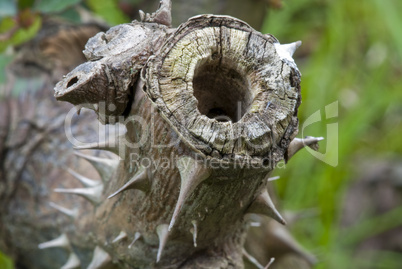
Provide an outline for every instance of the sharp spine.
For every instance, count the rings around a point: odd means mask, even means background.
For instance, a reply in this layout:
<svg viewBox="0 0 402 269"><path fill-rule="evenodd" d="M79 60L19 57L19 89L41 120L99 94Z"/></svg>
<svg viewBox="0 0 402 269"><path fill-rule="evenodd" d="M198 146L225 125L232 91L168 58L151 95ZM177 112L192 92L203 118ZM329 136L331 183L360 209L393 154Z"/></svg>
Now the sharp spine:
<svg viewBox="0 0 402 269"><path fill-rule="evenodd" d="M101 197L102 199L103 184L101 184L94 187L86 188L65 189L60 188L54 189L54 191L59 193L74 194L79 195L96 205L102 201Z"/></svg>
<svg viewBox="0 0 402 269"><path fill-rule="evenodd" d="M115 171L119 163L119 160L115 159L110 159L102 158L86 155L76 152L75 153L76 155L89 161L98 172L99 173L101 177L103 182L107 182Z"/></svg>
<svg viewBox="0 0 402 269"><path fill-rule="evenodd" d="M122 155L124 156L122 151L121 153L120 150L124 150L124 148L120 149L119 144L119 140L114 139L110 139L109 141L98 142L90 143L82 144L84 145L75 146L74 149L79 150L103 150L111 152L119 156Z"/></svg>
<svg viewBox="0 0 402 269"><path fill-rule="evenodd" d="M150 179L149 170L143 167L144 166L140 166L139 165L138 170L132 178L125 184L119 189L108 197L109 199L115 196L120 193L129 189L138 189L144 192L148 192L150 189Z"/></svg>
<svg viewBox="0 0 402 269"><path fill-rule="evenodd" d="M77 179L86 187L93 187L98 185L102 183L101 182L96 180L90 179L80 174L69 168L65 168L67 169L65 170Z"/></svg>
<svg viewBox="0 0 402 269"><path fill-rule="evenodd" d="M52 248L57 247L68 249L71 249L69 241L67 235L63 233L63 234L56 238L52 240L39 244L38 247L40 249Z"/></svg>
<svg viewBox="0 0 402 269"><path fill-rule="evenodd" d="M277 210L270 197L267 190L265 189L254 201L249 208L246 213L250 213L261 214L268 216L274 219L280 223L286 226L286 222Z"/></svg>
<svg viewBox="0 0 402 269"><path fill-rule="evenodd" d="M100 111L99 110L99 105L95 103L93 104L92 105L92 109L96 112Z"/></svg>
<svg viewBox="0 0 402 269"><path fill-rule="evenodd" d="M98 246L97 245L94 251L93 257L90 263L87 268L88 269L99 269L103 268L112 263L112 259L110 255L104 250Z"/></svg>
<svg viewBox="0 0 402 269"><path fill-rule="evenodd" d="M250 225L250 227L261 227L261 223L259 222L251 222Z"/></svg>
<svg viewBox="0 0 402 269"><path fill-rule="evenodd" d="M81 263L78 257L75 253L71 252L67 261L61 268L62 269L69 269L80 268Z"/></svg>
<svg viewBox="0 0 402 269"><path fill-rule="evenodd" d="M302 42L301 41L297 41L292 43L286 44L282 44L281 47L284 51L288 52L290 56L293 56L294 52L301 46Z"/></svg>
<svg viewBox="0 0 402 269"><path fill-rule="evenodd" d="M323 137L317 137L306 136L304 139L296 138L293 139L289 145L287 152L287 154L286 161L287 161L292 157L300 150L306 146L310 147L311 148L316 151L317 151L319 147L318 142L324 139Z"/></svg>
<svg viewBox="0 0 402 269"><path fill-rule="evenodd" d="M282 246L283 246L284 250L285 251L289 253L294 253L305 259L312 267L317 261L316 258L303 249L303 248L293 237L290 233L288 229L286 229L283 226L276 223L272 223L270 227L270 230L272 235L271 240Z"/></svg>
<svg viewBox="0 0 402 269"><path fill-rule="evenodd" d="M264 266L264 269L268 269L273 263L275 260L275 258L271 258L269 262L266 266L265 268Z"/></svg>
<svg viewBox="0 0 402 269"><path fill-rule="evenodd" d="M267 182L274 181L280 178L280 176L276 176L274 177L270 177L266 180L269 181Z"/></svg>
<svg viewBox="0 0 402 269"><path fill-rule="evenodd" d="M145 12L141 10L139 10L140 21L143 22L144 22L145 18Z"/></svg>
<svg viewBox="0 0 402 269"><path fill-rule="evenodd" d="M180 174L181 180L181 184L179 196L175 208L169 227L169 232L172 229L184 203L186 200L192 193L199 184L210 176L210 171L195 160L190 157L183 157L178 160L176 164Z"/></svg>
<svg viewBox="0 0 402 269"><path fill-rule="evenodd" d="M75 106L77 115L80 115L81 109L84 107L81 105L77 105Z"/></svg>
<svg viewBox="0 0 402 269"><path fill-rule="evenodd" d="M160 261L162 253L167 241L169 233L167 224L161 224L157 226L156 230L159 240L159 245L157 255L157 263Z"/></svg>
<svg viewBox="0 0 402 269"><path fill-rule="evenodd" d="M253 264L259 269L264 269L264 267L258 262L256 258L255 258L251 255L243 248L242 252L244 257L245 257Z"/></svg>
<svg viewBox="0 0 402 269"><path fill-rule="evenodd" d="M53 202L49 202L49 205L53 208L70 217L74 219L76 219L79 213L77 208L73 209L69 209L56 204Z"/></svg>
<svg viewBox="0 0 402 269"><path fill-rule="evenodd" d="M197 222L194 220L192 220L191 222L193 225L193 229L192 227L191 232L193 235L193 243L194 247L197 247L197 237L198 231Z"/></svg>
<svg viewBox="0 0 402 269"><path fill-rule="evenodd" d="M123 231L121 231L119 235L112 241L112 243L116 243L126 238L127 238L127 234Z"/></svg>
<svg viewBox="0 0 402 269"><path fill-rule="evenodd" d="M170 27L172 22L171 11L171 7L172 5L171 0L161 0L159 9L154 13L153 21L160 24L163 24Z"/></svg>
<svg viewBox="0 0 402 269"><path fill-rule="evenodd" d="M133 240L128 247L130 250L131 248L134 244L141 236L142 235L138 232L136 232L134 236L134 239Z"/></svg>

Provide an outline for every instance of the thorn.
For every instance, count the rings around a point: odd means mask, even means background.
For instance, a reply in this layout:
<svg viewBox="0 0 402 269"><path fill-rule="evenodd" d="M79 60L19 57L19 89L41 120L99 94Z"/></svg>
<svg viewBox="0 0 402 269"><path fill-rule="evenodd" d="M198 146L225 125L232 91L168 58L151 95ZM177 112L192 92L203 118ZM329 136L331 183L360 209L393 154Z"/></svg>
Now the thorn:
<svg viewBox="0 0 402 269"><path fill-rule="evenodd" d="M156 230L159 240L159 246L157 254L157 263L159 262L164 248L168 238L168 225L166 224L161 224L157 226Z"/></svg>
<svg viewBox="0 0 402 269"><path fill-rule="evenodd" d="M142 235L138 232L136 232L134 236L134 239L133 240L128 247L130 250L131 248L134 244L141 236Z"/></svg>
<svg viewBox="0 0 402 269"><path fill-rule="evenodd" d="M171 11L172 4L171 0L161 0L160 3L159 9L155 12L152 21L153 21L157 23L165 25L170 27L172 22Z"/></svg>
<svg viewBox="0 0 402 269"><path fill-rule="evenodd" d="M270 181L274 181L280 178L280 176L277 176L273 177L269 177L267 181L270 182Z"/></svg>
<svg viewBox="0 0 402 269"><path fill-rule="evenodd" d="M288 229L283 226L273 222L269 228L271 234L270 238L274 245L280 245L285 253L293 253L297 254L301 257L312 266L317 262L316 258L312 255L303 249L303 248L293 237L290 233Z"/></svg>
<svg viewBox="0 0 402 269"><path fill-rule="evenodd" d="M150 189L150 185L149 174L148 169L144 168L145 167L139 165L138 170L132 178L125 184L119 189L108 197L108 199L109 199L126 190L131 189L138 189L144 192L148 192Z"/></svg>
<svg viewBox="0 0 402 269"><path fill-rule="evenodd" d="M49 205L53 208L70 217L74 219L76 219L78 215L78 210L77 208L73 209L69 209L58 205L52 202L49 202Z"/></svg>
<svg viewBox="0 0 402 269"><path fill-rule="evenodd" d="M86 143L82 145L76 146L75 145L74 149L79 150L86 150L84 149L93 150L103 150L111 152L123 158L124 156L124 147L119 148L121 147L118 145L124 146L124 143L120 143L122 138L120 135L117 139L115 138L111 138L107 141L90 143Z"/></svg>
<svg viewBox="0 0 402 269"><path fill-rule="evenodd" d="M193 241L194 247L197 247L197 232L198 234L197 226L197 222L194 220L192 220L191 223L193 224L193 228L189 231L193 234Z"/></svg>
<svg viewBox="0 0 402 269"><path fill-rule="evenodd" d="M169 232L174 225L180 211L183 205L186 200L200 183L206 179L210 176L210 171L191 157L181 157L176 164L180 174L181 179L181 183L180 192L171 221L169 227Z"/></svg>
<svg viewBox="0 0 402 269"><path fill-rule="evenodd" d="M303 139L298 138L294 138L290 143L287 152L286 161L288 161L293 155L306 146L307 146L311 148L316 151L320 148L319 147L318 142L324 139L323 137L315 137L307 136Z"/></svg>
<svg viewBox="0 0 402 269"><path fill-rule="evenodd" d="M76 152L75 151L75 155L85 159L91 163L96 170L97 170L101 177L103 182L107 182L115 171L119 163L119 160L115 159L110 159L102 158L86 155Z"/></svg>
<svg viewBox="0 0 402 269"><path fill-rule="evenodd" d="M95 112L99 112L99 105L95 103L93 105L93 109Z"/></svg>
<svg viewBox="0 0 402 269"><path fill-rule="evenodd" d="M71 252L67 261L61 268L62 269L67 269L80 268L81 263L78 257L75 253Z"/></svg>
<svg viewBox="0 0 402 269"><path fill-rule="evenodd" d="M83 176L80 174L69 168L65 168L68 173L69 173L77 179L86 187L92 187L96 186L103 183L100 182L95 180L93 180Z"/></svg>
<svg viewBox="0 0 402 269"><path fill-rule="evenodd" d="M301 41L297 41L289 44L283 44L283 45L279 43L274 43L274 46L278 55L282 60L285 59L289 61L294 62L293 58L292 57L297 48L301 45Z"/></svg>
<svg viewBox="0 0 402 269"><path fill-rule="evenodd" d="M115 243L120 241L126 238L127 238L127 234L123 231L121 231L119 235L111 242L114 243Z"/></svg>
<svg viewBox="0 0 402 269"><path fill-rule="evenodd" d="M52 240L39 244L38 247L40 249L52 248L57 247L68 249L71 249L69 241L67 235L63 233L63 234L56 238Z"/></svg>
<svg viewBox="0 0 402 269"><path fill-rule="evenodd" d="M264 269L264 268L257 260L257 259L252 256L243 248L242 253L245 258L246 258L259 269Z"/></svg>
<svg viewBox="0 0 402 269"><path fill-rule="evenodd" d="M139 9L140 21L143 22L144 22L145 18L145 14L144 11L140 10Z"/></svg>
<svg viewBox="0 0 402 269"><path fill-rule="evenodd" d="M54 191L58 193L75 194L79 195L83 197L94 204L98 204L102 201L101 199L103 188L103 184L101 184L94 187L86 188L63 189L59 188L54 189Z"/></svg>
<svg viewBox="0 0 402 269"><path fill-rule="evenodd" d="M80 115L81 109L84 107L81 105L77 105L75 106L77 115Z"/></svg>
<svg viewBox="0 0 402 269"><path fill-rule="evenodd" d="M301 46L302 42L301 41L297 41L292 43L286 44L282 44L281 47L282 49L288 53L289 53L290 56L293 56L294 52Z"/></svg>
<svg viewBox="0 0 402 269"><path fill-rule="evenodd" d="M111 264L112 259L110 255L104 250L98 246L97 245L94 251L93 257L90 263L87 268L88 269L100 269L105 267Z"/></svg>
<svg viewBox="0 0 402 269"><path fill-rule="evenodd" d="M264 266L264 269L268 269L273 263L275 260L275 258L271 258L269 262L266 266L265 268Z"/></svg>
<svg viewBox="0 0 402 269"><path fill-rule="evenodd" d="M274 219L280 223L286 226L286 222L277 210L270 197L267 190L265 190L256 198L249 208L246 213L251 213L262 214L270 217Z"/></svg>

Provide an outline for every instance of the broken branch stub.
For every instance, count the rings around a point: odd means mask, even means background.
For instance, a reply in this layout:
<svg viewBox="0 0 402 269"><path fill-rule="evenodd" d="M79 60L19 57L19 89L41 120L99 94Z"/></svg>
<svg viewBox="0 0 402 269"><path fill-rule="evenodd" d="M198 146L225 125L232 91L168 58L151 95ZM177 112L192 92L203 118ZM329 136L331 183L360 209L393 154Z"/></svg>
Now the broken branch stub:
<svg viewBox="0 0 402 269"><path fill-rule="evenodd" d="M58 83L55 88L55 96L57 100L63 101L67 101L75 105L92 109L98 114L98 119L104 123L114 123L119 120L118 116L126 116L133 100L133 94L132 90L138 78L138 73L148 59L166 38L168 28L163 25L152 23L144 23L133 21L132 23L115 26L105 33L101 32L96 35L89 40L85 47L84 53L88 61L81 65L65 76L63 80Z"/></svg>
<svg viewBox="0 0 402 269"><path fill-rule="evenodd" d="M239 157L264 157L276 152L278 147L286 147L291 136L297 129L296 111L300 101L300 75L289 53L283 50L276 38L271 35L264 35L254 30L244 22L230 17L222 16L202 15L193 18L179 27L167 41L158 54L148 62L146 69L147 93L166 117L173 128L178 130L188 144L205 155L235 159Z"/></svg>
<svg viewBox="0 0 402 269"><path fill-rule="evenodd" d="M131 143L123 145L128 157L133 153L140 159L146 159L151 162L149 170L142 169L140 161L136 163L130 158L123 158L103 180L101 193L97 192L94 216L86 215L85 224L94 222L96 239L91 239L95 245L106 240L110 230L123 231L128 235L141 234L142 240L130 247L122 247L118 244L105 244L104 251L128 265L151 264L159 268L169 267L173 261L184 268L224 268L230 265L242 269L242 249L246 228L245 214L262 213L284 223L266 192L266 177L285 156L290 142L298 132L297 110L300 103L300 74L291 56L299 43L281 45L275 37L259 33L240 20L226 16L203 15L191 18L177 29L168 28L170 17L163 9L170 8L170 1L162 1L161 10L152 15L144 15L144 21L112 27L107 33L99 33L87 43L85 53L89 61L69 73L56 87L56 98L94 109L103 123L113 123L121 118L131 117L154 130L153 139L149 139L133 121L124 121L128 130L125 136ZM168 167L159 166L161 160L172 160Z"/></svg>

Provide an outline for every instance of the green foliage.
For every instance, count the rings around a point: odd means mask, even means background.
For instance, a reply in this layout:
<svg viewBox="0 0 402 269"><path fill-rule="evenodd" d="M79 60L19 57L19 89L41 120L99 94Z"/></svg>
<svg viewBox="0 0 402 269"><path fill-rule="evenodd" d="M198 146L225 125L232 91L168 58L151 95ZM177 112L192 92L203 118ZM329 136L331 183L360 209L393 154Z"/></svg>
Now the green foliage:
<svg viewBox="0 0 402 269"><path fill-rule="evenodd" d="M22 27L18 26L17 22L11 17L7 17L0 21L0 33L5 34L10 33L10 37L0 43L0 52L4 51L9 45L15 46L23 43L29 40L34 37L40 28L41 24L41 17L34 14L30 14L29 23L28 27Z"/></svg>
<svg viewBox="0 0 402 269"><path fill-rule="evenodd" d="M102 19L111 26L113 25L130 22L130 20L120 9L118 0L105 0L101 1L95 0L66 0L62 1L58 0L21 0L16 2L11 0L0 1L0 52L4 52L8 46L14 47L33 38L40 29L43 16L51 15L72 21L77 23L81 22L80 14L79 10L85 10Z"/></svg>
<svg viewBox="0 0 402 269"><path fill-rule="evenodd" d="M45 13L54 13L62 11L72 6L81 2L81 0L65 0L61 1L57 0L39 0L41 1L36 1L34 8L36 10Z"/></svg>
<svg viewBox="0 0 402 269"><path fill-rule="evenodd" d="M118 1L116 0L105 0L101 1L95 0L88 0L86 1L88 5L95 13L99 15L109 23L109 24L113 25L130 22L129 21L129 20L118 7Z"/></svg>
<svg viewBox="0 0 402 269"><path fill-rule="evenodd" d="M5 269L13 269L14 267L11 260L0 251L0 268Z"/></svg>
<svg viewBox="0 0 402 269"><path fill-rule="evenodd" d="M401 157L402 149L402 141L399 136L402 131L402 93L401 89L402 81L401 73L402 67L402 36L400 32L402 25L402 17L398 15L402 7L402 2L373 0L359 1L340 0L336 1L308 0L287 0L282 10L270 12L265 22L264 31L274 34L279 40L287 42L302 40L303 44L296 54L297 62L302 73L302 90L303 102L299 110L300 124L300 135L324 136L328 141L327 124L339 123L338 147L330 147L334 140L326 147L326 140L322 141L320 151L338 156L338 165L333 167L315 158L306 150L297 154L289 163L288 169L279 172L281 179L276 182L285 209L301 210L308 208L317 208L320 213L317 217L301 221L295 225L294 231L299 240L312 251L316 253L321 261L316 268L400 268L402 254L390 253L378 253L378 259L384 261L386 257L393 260L383 263L376 262L369 265L352 257L352 249L356 247L359 241L401 224L401 207L380 217L362 219L358 226L346 230L340 229L339 218L345 192L353 180L357 170L357 159L380 158L394 155ZM339 117L325 120L325 106L337 101L339 102ZM320 110L323 120L303 128L303 124L309 116Z"/></svg>
<svg viewBox="0 0 402 269"><path fill-rule="evenodd" d="M31 8L34 5L35 1L36 0L19 0L17 1L18 10L22 10ZM11 2L16 2L14 1Z"/></svg>

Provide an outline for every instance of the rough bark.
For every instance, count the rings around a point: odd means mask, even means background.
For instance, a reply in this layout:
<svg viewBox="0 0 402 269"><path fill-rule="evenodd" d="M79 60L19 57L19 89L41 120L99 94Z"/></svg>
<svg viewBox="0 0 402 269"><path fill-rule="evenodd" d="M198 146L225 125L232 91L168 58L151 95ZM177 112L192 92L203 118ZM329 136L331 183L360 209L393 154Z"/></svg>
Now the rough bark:
<svg viewBox="0 0 402 269"><path fill-rule="evenodd" d="M294 154L295 148L288 146L297 133L297 109L300 103L300 74L291 56L298 44L281 45L273 36L259 33L243 22L232 17L203 15L191 19L176 29L170 28L170 3L165 1L156 13L143 15L143 21L113 27L107 33L99 33L87 43L85 54L89 61L70 72L56 87L56 98L83 107L94 109L100 121L106 123L120 123L127 129L126 134L109 141L77 146L81 149L112 151L118 158L95 158L90 155L78 155L91 163L100 174L101 180L89 180L69 170L85 186L68 179L67 173L54 174L44 180L45 192L35 191L37 204L29 209L17 203L26 203L25 199L11 201L6 199L1 230L4 237L2 244L16 248L31 249L33 243L52 234L58 240L38 245L43 250L32 255L44 256L51 244L64 248L63 252L54 251L54 257L39 263L38 268L45 268L45 264L57 263L68 255L67 267L87 266L91 268L243 268L243 246L251 212L265 214L284 224L283 219L275 208L266 189L270 173L279 161L288 158L288 151ZM33 233L34 227L23 223L28 219L47 231L38 233L36 239L18 244L12 240ZM72 160L63 162L75 171L84 172L87 168ZM62 150L51 153L56 160L68 154ZM46 206L47 201L63 201L62 208L58 205ZM7 198L10 187L0 193ZM24 191L20 189L19 197L24 197ZM56 220L48 228L49 219ZM75 199L75 193L85 198ZM15 208L25 208L18 214Z"/></svg>

